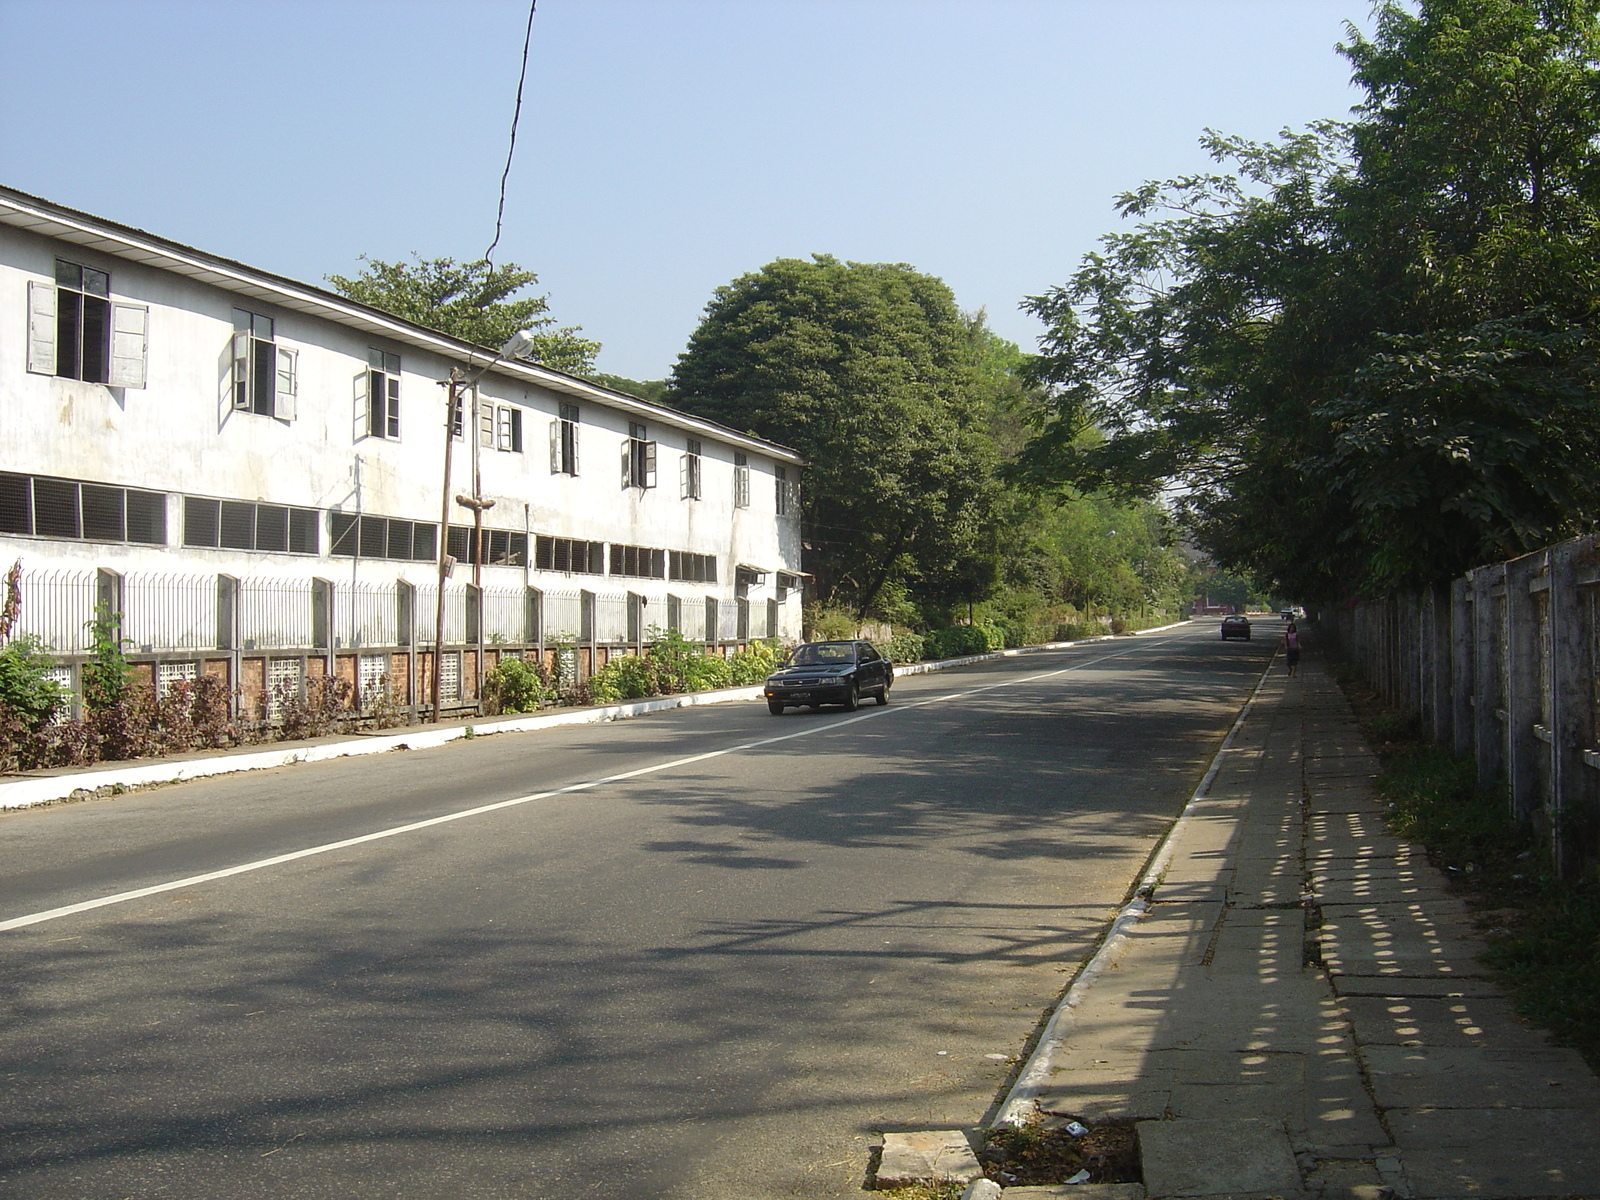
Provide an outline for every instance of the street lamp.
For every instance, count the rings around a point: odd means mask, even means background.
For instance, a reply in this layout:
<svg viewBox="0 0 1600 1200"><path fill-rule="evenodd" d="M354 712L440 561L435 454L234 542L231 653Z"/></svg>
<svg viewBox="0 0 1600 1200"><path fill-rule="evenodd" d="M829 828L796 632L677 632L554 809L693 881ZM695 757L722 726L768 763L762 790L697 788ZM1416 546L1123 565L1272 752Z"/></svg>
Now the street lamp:
<svg viewBox="0 0 1600 1200"><path fill-rule="evenodd" d="M450 561L448 550L450 521L452 452L457 413L463 392L472 388L487 371L502 361L526 359L535 345L531 330L523 329L515 332L504 344L494 358L469 376L464 376L459 368L452 367L449 379L440 383L447 388L441 522L438 555L436 621L431 692L431 704L434 722L441 720L441 685L444 637L445 583ZM482 539L482 511L494 503L481 500L481 480L478 469L478 411L475 390L471 427L475 484L471 500L458 496L457 501L474 510L474 586L479 586ZM469 427L462 413L462 433L466 437ZM481 637L478 667L481 673Z"/></svg>

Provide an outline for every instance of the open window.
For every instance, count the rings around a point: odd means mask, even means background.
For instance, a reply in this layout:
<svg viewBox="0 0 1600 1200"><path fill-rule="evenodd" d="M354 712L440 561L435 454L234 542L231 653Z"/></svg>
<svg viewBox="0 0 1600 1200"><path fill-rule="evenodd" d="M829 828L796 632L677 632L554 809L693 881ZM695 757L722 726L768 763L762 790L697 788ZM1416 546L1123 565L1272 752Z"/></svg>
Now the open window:
<svg viewBox="0 0 1600 1200"><path fill-rule="evenodd" d="M29 283L28 372L136 389L146 387L149 307L111 301L108 273L60 259L55 262L55 283L33 281Z"/></svg>

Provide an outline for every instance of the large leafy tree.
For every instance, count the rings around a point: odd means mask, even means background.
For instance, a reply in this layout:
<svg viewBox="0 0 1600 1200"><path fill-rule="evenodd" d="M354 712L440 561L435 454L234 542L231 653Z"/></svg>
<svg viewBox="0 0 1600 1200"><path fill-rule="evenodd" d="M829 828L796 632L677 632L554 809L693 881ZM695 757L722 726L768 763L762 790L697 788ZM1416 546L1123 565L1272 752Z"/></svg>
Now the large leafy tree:
<svg viewBox="0 0 1600 1200"><path fill-rule="evenodd" d="M1068 284L1028 303L1049 325L1036 377L1051 389L1051 408L1027 455L1033 476L1147 492L1176 479L1199 540L1218 560L1291 594L1333 596L1358 588L1426 583L1590 526L1600 492L1600 336L1600 256L1600 42L1593 0L1426 0L1381 6L1370 41L1352 30L1344 51L1368 97L1350 124L1326 123L1264 146L1208 134L1208 147L1228 171L1148 185L1118 202L1138 227L1107 238Z"/></svg>
<svg viewBox="0 0 1600 1200"><path fill-rule="evenodd" d="M459 263L451 258L424 259L414 254L411 262L387 262L362 255L363 270L353 278L330 274L327 279L342 295L481 346L499 348L518 330L531 330L535 346L529 357L544 365L574 374L591 370L601 344L581 336L581 327L555 327L546 296L517 296L537 282L536 274L513 263L495 265L484 259Z"/></svg>
<svg viewBox="0 0 1600 1200"><path fill-rule="evenodd" d="M886 594L907 592L921 603L950 604L990 587L989 516L994 487L994 455L979 403L973 329L944 283L902 264L861 264L820 255L809 260L779 259L718 289L670 378L672 404L800 450L808 460L802 510L806 563L816 577L818 599L866 613Z"/></svg>

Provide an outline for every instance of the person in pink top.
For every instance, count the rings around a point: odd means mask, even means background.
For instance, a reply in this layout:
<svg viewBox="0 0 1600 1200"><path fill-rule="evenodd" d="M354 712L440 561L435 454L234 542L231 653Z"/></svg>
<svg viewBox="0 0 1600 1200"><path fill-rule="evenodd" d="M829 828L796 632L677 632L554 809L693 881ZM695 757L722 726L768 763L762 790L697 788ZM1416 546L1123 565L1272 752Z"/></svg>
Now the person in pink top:
<svg viewBox="0 0 1600 1200"><path fill-rule="evenodd" d="M1285 657L1288 677L1295 676L1300 656L1300 637L1296 623L1292 621L1288 624L1285 634Z"/></svg>

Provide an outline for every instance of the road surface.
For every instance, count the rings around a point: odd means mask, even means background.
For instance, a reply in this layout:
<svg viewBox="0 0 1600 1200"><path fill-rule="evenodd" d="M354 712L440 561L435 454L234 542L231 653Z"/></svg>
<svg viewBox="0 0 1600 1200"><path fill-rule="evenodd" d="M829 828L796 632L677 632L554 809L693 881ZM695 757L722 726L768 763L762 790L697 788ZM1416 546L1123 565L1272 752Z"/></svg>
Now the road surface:
<svg viewBox="0 0 1600 1200"><path fill-rule="evenodd" d="M1210 621L1140 638L1094 643L898 681L889 707L769 715L759 702L686 709L615 724L476 739L438 748L243 774L0 817L0 923L113 898L0 932L5 1014L0 1033L0 1196L24 1198L563 1198L739 1200L859 1195L875 1131L976 1124L995 1103L1026 1043L1193 788L1267 662L1273 641L1222 642ZM127 893L232 871L143 897Z"/></svg>

